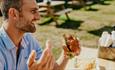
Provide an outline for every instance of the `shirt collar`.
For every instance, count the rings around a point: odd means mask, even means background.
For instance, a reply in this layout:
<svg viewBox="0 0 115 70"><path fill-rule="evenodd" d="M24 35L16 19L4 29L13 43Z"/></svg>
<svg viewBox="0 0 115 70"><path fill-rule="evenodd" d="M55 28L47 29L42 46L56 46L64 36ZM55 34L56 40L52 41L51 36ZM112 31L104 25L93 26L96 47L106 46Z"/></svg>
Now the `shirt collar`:
<svg viewBox="0 0 115 70"><path fill-rule="evenodd" d="M15 45L14 44L6 32L3 26L0 28L0 33L2 40L3 41L6 48L10 50L11 49L15 48ZM19 47L25 48L27 46L23 38L22 37L21 46Z"/></svg>

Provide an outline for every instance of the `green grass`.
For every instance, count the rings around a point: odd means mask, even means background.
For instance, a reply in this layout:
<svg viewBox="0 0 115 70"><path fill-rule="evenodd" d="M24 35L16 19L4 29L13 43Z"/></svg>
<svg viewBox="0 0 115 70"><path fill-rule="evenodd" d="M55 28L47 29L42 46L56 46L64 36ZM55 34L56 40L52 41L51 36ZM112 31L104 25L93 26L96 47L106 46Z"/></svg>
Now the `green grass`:
<svg viewBox="0 0 115 70"><path fill-rule="evenodd" d="M101 35L102 32L106 30L107 31L111 32L113 24L114 26L115 24L114 25L115 21L115 2L114 0L112 1L106 1L105 3L109 4L108 5L104 5L98 4L92 5L91 8L95 10L90 11L86 11L84 8L78 9L74 9L69 15L71 19L70 21L67 21L65 16L64 15L60 16L58 22L59 22L59 26L56 27L55 24L55 22L51 22L40 26L38 26L37 31L34 35L35 35L38 40L39 40L41 45L44 47L45 45L45 41L48 39L50 39L53 43L54 48L53 49L54 54L56 58L58 58L61 51L59 50L62 49L63 39L63 34L73 34L78 37L79 37L81 45L82 46L84 47L97 48L98 44L98 40Z"/></svg>

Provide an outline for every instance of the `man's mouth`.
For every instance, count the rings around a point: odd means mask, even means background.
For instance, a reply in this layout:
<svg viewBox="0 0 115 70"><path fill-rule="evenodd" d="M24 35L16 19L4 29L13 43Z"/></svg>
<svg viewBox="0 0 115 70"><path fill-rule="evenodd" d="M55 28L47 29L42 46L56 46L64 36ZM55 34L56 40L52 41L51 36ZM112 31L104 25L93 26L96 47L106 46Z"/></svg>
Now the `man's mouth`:
<svg viewBox="0 0 115 70"><path fill-rule="evenodd" d="M31 23L36 24L37 24L37 21L34 21Z"/></svg>
<svg viewBox="0 0 115 70"><path fill-rule="evenodd" d="M39 22L35 21L34 21L30 24L33 26L34 26Z"/></svg>

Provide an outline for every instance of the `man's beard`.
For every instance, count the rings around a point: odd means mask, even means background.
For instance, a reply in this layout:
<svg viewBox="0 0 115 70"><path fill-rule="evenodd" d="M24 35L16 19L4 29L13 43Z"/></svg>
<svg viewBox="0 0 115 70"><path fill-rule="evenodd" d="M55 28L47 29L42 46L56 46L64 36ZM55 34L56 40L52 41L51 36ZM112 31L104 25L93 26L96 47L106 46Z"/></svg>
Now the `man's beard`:
<svg viewBox="0 0 115 70"><path fill-rule="evenodd" d="M29 32L34 33L36 30L36 28L34 24L30 24L32 25L27 25L21 28L21 30L25 32Z"/></svg>
<svg viewBox="0 0 115 70"><path fill-rule="evenodd" d="M29 32L34 33L36 30L35 24L33 23L25 22L27 23L22 23L19 21L21 23L17 23L16 26L18 29L24 32Z"/></svg>
<svg viewBox="0 0 115 70"><path fill-rule="evenodd" d="M35 23L33 21L29 21L22 15L24 14L20 14L20 17L18 21L17 19L16 27L17 29L25 33L25 32L29 32L34 33L36 30ZM34 21L35 21L35 20L34 19Z"/></svg>

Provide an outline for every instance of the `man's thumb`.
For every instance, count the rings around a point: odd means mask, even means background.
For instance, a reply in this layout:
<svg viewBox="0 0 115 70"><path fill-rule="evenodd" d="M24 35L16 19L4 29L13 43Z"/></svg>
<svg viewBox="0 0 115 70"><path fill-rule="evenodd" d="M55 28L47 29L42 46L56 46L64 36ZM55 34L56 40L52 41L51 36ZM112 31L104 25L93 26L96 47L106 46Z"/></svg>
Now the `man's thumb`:
<svg viewBox="0 0 115 70"><path fill-rule="evenodd" d="M51 49L52 47L51 42L52 41L48 40L46 42L46 47L47 49Z"/></svg>
<svg viewBox="0 0 115 70"><path fill-rule="evenodd" d="M32 50L29 56L29 58L27 62L28 66L30 67L35 61L36 54L35 50Z"/></svg>

